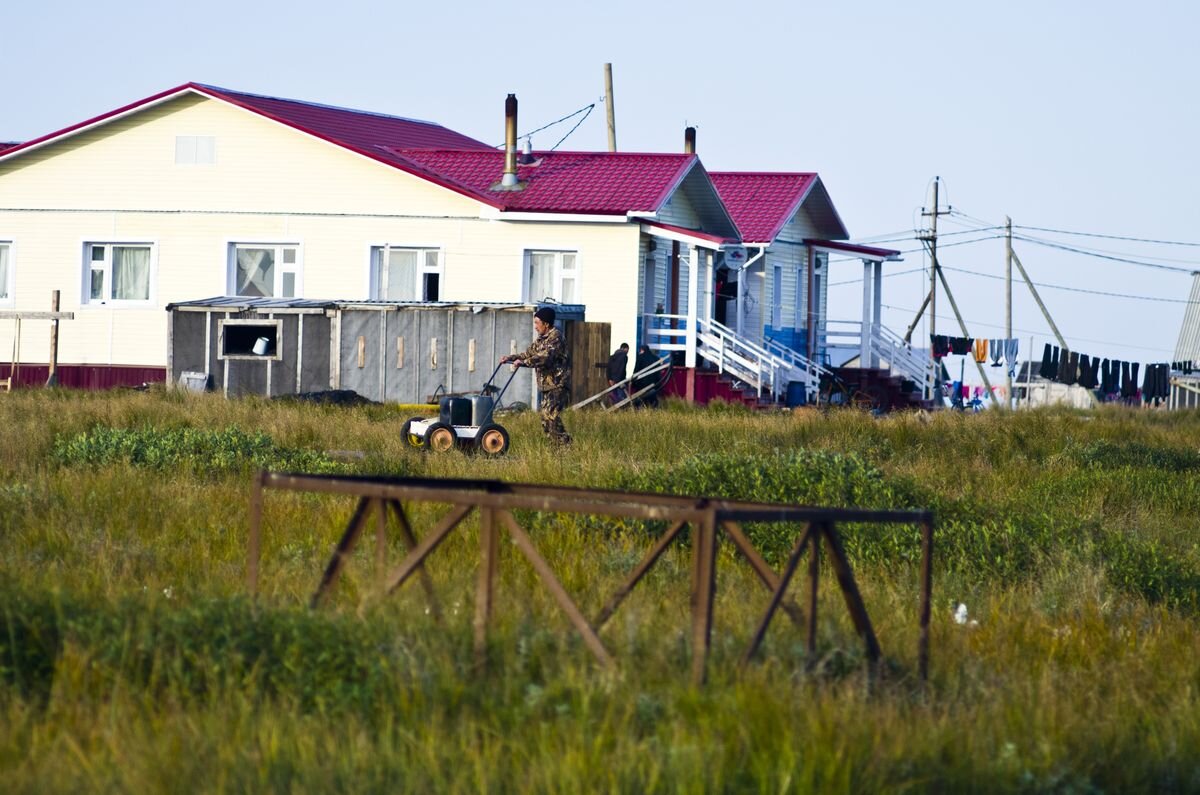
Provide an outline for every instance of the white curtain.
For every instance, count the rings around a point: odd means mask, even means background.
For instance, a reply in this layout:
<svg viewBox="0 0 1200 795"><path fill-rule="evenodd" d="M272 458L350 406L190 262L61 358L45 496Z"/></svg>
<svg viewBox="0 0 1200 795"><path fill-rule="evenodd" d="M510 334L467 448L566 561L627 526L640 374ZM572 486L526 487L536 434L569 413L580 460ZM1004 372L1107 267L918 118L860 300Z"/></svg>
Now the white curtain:
<svg viewBox="0 0 1200 795"><path fill-rule="evenodd" d="M150 249L146 247L132 247L114 246L112 267L113 275L113 300L149 300L150 264Z"/></svg>
<svg viewBox="0 0 1200 795"><path fill-rule="evenodd" d="M558 300L557 290L555 288L555 263L556 255L552 253L544 253L534 252L529 255L530 266L529 271L529 289L528 296L529 300L535 302L548 298Z"/></svg>
<svg viewBox="0 0 1200 795"><path fill-rule="evenodd" d="M380 297L386 300L411 301L420 299L416 290L417 284L418 250L388 249L383 288L380 292Z"/></svg>
<svg viewBox="0 0 1200 795"><path fill-rule="evenodd" d="M9 247L6 245L0 245L0 300L5 300L11 297L9 291Z"/></svg>
<svg viewBox="0 0 1200 795"><path fill-rule="evenodd" d="M256 296L271 297L274 293L274 250L259 248L238 248L236 254L236 294L240 296Z"/></svg>

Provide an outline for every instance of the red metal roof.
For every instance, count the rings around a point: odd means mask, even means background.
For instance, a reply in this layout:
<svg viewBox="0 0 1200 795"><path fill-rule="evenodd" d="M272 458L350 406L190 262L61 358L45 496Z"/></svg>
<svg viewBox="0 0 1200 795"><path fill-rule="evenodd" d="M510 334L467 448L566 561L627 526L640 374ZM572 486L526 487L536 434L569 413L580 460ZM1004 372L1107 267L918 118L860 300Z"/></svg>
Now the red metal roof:
<svg viewBox="0 0 1200 795"><path fill-rule="evenodd" d="M502 205L489 197L477 195L406 159L389 152L389 147L418 151L427 147L484 150L492 150L488 145L431 122L232 91L199 83L186 83L62 129L0 151L0 157L6 158L150 106L173 99L184 93L194 92L227 102L392 166L497 207Z"/></svg>
<svg viewBox="0 0 1200 795"><path fill-rule="evenodd" d="M773 241L783 227L792 217L818 178L817 173L759 172L709 172L719 195L733 219L744 241L755 243L768 243Z"/></svg>
<svg viewBox="0 0 1200 795"><path fill-rule="evenodd" d="M0 142L0 152L10 149L14 148L20 145L20 142Z"/></svg>
<svg viewBox="0 0 1200 795"><path fill-rule="evenodd" d="M736 243L738 239L716 235L695 230L654 221L647 220L642 222L642 226L660 229L669 232L717 244Z"/></svg>
<svg viewBox="0 0 1200 795"><path fill-rule="evenodd" d="M505 154L500 150L475 151L422 150L388 148L389 152L427 170L507 211L623 215L629 212L653 212L659 209L697 161L696 155L593 152L534 152L534 165L518 165L517 177L526 186L520 191L502 191L491 189L502 177Z"/></svg>
<svg viewBox="0 0 1200 795"><path fill-rule="evenodd" d="M202 84L188 84L203 93L220 98L328 140L358 149L392 147L412 149L492 149L488 145L432 122L348 109L301 101L244 93Z"/></svg>
<svg viewBox="0 0 1200 795"><path fill-rule="evenodd" d="M820 247L848 253L864 255L868 258L884 260L898 260L900 252L895 250L828 240L804 239L807 245Z"/></svg>

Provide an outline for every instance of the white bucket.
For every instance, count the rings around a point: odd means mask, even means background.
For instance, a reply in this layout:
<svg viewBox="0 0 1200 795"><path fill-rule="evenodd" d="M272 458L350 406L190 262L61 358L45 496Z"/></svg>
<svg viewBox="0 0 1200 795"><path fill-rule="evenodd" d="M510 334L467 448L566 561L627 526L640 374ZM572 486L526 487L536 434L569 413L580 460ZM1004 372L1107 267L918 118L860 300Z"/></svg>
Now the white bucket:
<svg viewBox="0 0 1200 795"><path fill-rule="evenodd" d="M251 351L256 355L264 355L267 353L269 346L269 339L266 337L258 337Z"/></svg>

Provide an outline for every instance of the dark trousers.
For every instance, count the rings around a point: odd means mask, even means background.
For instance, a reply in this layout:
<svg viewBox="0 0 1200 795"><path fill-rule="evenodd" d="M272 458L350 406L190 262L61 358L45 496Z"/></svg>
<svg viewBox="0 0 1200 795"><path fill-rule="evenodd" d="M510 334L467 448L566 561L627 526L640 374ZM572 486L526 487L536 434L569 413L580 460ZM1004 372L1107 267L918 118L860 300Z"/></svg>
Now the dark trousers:
<svg viewBox="0 0 1200 795"><path fill-rule="evenodd" d="M566 408L568 401L567 390L562 388L540 392L539 411L543 429L551 441L560 444L568 444L572 441L563 424L561 418L562 411Z"/></svg>

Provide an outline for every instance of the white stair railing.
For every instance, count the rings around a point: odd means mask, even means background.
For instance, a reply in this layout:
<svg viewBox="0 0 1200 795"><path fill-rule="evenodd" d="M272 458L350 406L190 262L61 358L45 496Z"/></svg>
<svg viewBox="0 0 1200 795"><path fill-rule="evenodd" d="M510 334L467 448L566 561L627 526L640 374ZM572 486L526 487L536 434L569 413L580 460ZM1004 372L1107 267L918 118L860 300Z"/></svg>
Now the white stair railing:
<svg viewBox="0 0 1200 795"><path fill-rule="evenodd" d="M910 344L884 326L874 329L860 321L840 320L829 322L827 349L843 351L860 356L859 367L869 367L876 359L887 363L887 367L891 373L914 382L921 391L924 400L933 398L934 367L931 361L914 350ZM865 360L861 359L864 328L870 329L867 335L867 356Z"/></svg>
<svg viewBox="0 0 1200 795"><path fill-rule="evenodd" d="M890 370L895 374L912 381L921 389L923 399L928 400L932 398L935 372L932 361L913 349L911 344L885 327L879 326L872 335L871 342L872 350L882 359L887 362Z"/></svg>
<svg viewBox="0 0 1200 795"><path fill-rule="evenodd" d="M784 396L789 382L798 381L805 383L808 395L815 395L822 375L829 371L795 351L771 340L749 341L718 321L701 319L697 325L697 355L715 365L720 373L726 373L748 385L760 398L765 394L775 401ZM662 351L687 350L687 317L683 315L656 315L646 315L645 338L651 349Z"/></svg>

